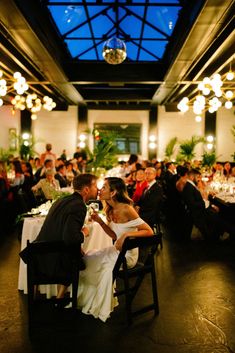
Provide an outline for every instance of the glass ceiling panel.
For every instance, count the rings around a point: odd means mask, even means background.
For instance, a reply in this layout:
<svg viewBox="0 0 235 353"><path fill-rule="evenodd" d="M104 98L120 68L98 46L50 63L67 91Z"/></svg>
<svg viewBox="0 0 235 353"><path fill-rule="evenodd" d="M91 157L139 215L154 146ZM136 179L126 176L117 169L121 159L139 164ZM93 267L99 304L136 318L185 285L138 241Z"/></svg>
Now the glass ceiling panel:
<svg viewBox="0 0 235 353"><path fill-rule="evenodd" d="M164 1L158 0L118 0L91 0L87 1L83 0L48 0L47 5L48 9L59 31L69 50L72 57L80 60L103 61L102 52L102 48L105 41L110 38L115 36L125 41L127 48L127 60L136 62L147 61L158 61L163 57L166 46L170 39L178 18L179 12L181 8L179 0L168 0Z"/></svg>

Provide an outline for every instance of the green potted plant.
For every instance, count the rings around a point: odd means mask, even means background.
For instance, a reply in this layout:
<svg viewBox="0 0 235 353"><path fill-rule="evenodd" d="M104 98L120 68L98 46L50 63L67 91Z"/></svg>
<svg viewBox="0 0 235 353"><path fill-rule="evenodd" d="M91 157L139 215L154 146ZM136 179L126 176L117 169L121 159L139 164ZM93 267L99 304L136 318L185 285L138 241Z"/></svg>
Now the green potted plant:
<svg viewBox="0 0 235 353"><path fill-rule="evenodd" d="M179 147L179 155L177 156L177 160L184 160L188 162L192 161L192 160L195 156L195 152L194 152L196 145L202 142L204 142L204 138L199 136L192 136L192 138L188 140L184 140L183 143L182 141Z"/></svg>
<svg viewBox="0 0 235 353"><path fill-rule="evenodd" d="M95 144L93 152L88 148L86 150L88 156L87 169L98 176L106 172L104 171L111 168L117 163L117 149L115 143L115 138L114 134L110 133L109 135L100 133L95 130L92 133L95 140Z"/></svg>
<svg viewBox="0 0 235 353"><path fill-rule="evenodd" d="M202 156L202 167L206 167L211 168L215 163L217 159L215 152L204 152Z"/></svg>
<svg viewBox="0 0 235 353"><path fill-rule="evenodd" d="M171 159L175 151L176 146L178 139L177 137L173 137L167 144L165 150L165 155L168 160L172 160Z"/></svg>

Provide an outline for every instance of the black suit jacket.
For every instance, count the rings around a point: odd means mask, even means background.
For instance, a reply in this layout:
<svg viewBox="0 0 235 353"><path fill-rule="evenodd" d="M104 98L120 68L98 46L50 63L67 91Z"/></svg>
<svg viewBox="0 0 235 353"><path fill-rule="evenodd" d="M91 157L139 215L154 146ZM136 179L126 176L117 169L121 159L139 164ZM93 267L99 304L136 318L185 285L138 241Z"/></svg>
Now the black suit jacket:
<svg viewBox="0 0 235 353"><path fill-rule="evenodd" d="M183 191L182 192L182 197L186 205L192 216L193 220L193 221L196 226L202 224L204 221L206 213L205 203L203 199L199 190L193 185L189 182L187 182L184 187Z"/></svg>
<svg viewBox="0 0 235 353"><path fill-rule="evenodd" d="M194 186L191 183L187 182L182 192L182 197L191 215L194 225L199 229L203 236L207 239L214 239L218 238L223 231L222 226L219 219L217 214L213 212L210 208L205 208L205 203L203 199L199 190Z"/></svg>
<svg viewBox="0 0 235 353"><path fill-rule="evenodd" d="M163 198L163 191L161 185L157 182L155 183L150 188L150 189L143 193L140 199L137 204L140 207L139 214L142 219L152 227L157 223L160 221L160 214Z"/></svg>
<svg viewBox="0 0 235 353"><path fill-rule="evenodd" d="M55 175L55 180L56 178L59 182L60 186L60 188L68 187L66 186L68 185L66 177L63 177L61 174L57 173Z"/></svg>
<svg viewBox="0 0 235 353"><path fill-rule="evenodd" d="M60 199L53 204L46 218L39 234L35 241L62 241L69 245L78 246L78 250L85 237L81 231L83 226L87 210L84 202L80 194L75 192L75 193ZM49 254L41 255L38 259L38 266L41 272L48 276L52 276L56 273L60 273L64 279L60 284L69 285L70 283L71 259L67 255ZM81 257L80 253L78 253L78 257Z"/></svg>

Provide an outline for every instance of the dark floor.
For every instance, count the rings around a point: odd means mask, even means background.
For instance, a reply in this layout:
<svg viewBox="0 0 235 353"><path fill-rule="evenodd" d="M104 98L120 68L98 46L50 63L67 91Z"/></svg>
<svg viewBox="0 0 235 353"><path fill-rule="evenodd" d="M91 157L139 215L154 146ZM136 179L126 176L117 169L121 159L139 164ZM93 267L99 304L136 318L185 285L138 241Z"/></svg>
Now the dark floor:
<svg viewBox="0 0 235 353"><path fill-rule="evenodd" d="M212 353L235 352L235 242L208 244L202 241L194 242L183 245L164 239L164 249L156 256L156 266L158 274L160 313L158 317L153 317L151 312L136 318L131 328L126 326L123 301L106 323L78 313L74 318L70 310L66 310L61 313L48 311L44 322L39 323L32 340L28 339L27 324L27 311L26 296L18 292L17 283L19 260L18 256L20 245L16 235L12 235L0 241L0 353L21 353L36 352L41 353L66 352L141 353L155 352L166 353ZM147 280L138 300L145 300L150 288Z"/></svg>

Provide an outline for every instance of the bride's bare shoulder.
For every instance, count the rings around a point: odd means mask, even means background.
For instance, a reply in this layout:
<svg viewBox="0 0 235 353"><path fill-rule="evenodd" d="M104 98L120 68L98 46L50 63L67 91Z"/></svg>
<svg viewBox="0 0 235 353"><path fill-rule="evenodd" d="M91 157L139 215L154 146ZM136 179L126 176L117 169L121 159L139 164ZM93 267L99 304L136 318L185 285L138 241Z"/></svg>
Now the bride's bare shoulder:
<svg viewBox="0 0 235 353"><path fill-rule="evenodd" d="M123 204L123 213L124 211L126 215L128 215L132 220L132 218L136 218L136 215L138 215L136 211L132 205L127 204Z"/></svg>

